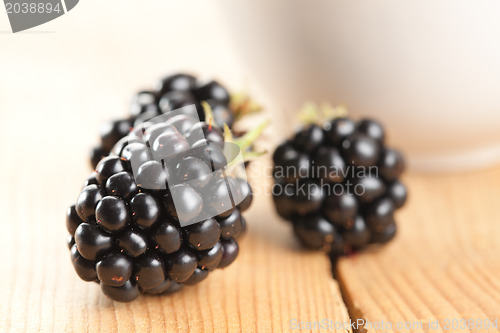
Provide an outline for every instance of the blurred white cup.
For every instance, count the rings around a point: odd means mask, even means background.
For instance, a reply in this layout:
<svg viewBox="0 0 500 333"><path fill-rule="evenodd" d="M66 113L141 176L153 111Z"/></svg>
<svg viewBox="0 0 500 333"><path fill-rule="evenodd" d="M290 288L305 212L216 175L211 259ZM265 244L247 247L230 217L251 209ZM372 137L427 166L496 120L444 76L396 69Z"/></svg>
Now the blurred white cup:
<svg viewBox="0 0 500 333"><path fill-rule="evenodd" d="M380 120L388 130L390 144L405 152L413 169L434 171L467 169L500 162L500 1L408 0L377 0L364 2L348 0L310 0L236 1L218 0L218 6L232 35L235 46L259 83L267 90L275 103L289 113L295 112L305 101L311 100L345 104L355 117L368 116ZM295 118L282 114L283 128L292 127Z"/></svg>

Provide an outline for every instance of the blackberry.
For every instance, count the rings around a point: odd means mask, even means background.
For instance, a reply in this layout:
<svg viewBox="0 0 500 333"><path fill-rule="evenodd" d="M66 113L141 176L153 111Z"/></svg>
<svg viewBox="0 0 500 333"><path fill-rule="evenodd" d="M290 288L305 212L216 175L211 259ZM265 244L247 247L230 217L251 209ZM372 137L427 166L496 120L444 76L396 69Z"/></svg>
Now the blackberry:
<svg viewBox="0 0 500 333"><path fill-rule="evenodd" d="M274 183L273 197L277 213L292 224L296 235L304 246L313 249L325 249L335 257L360 250L374 243L386 243L396 235L395 211L404 205L407 195L406 188L398 179L404 170L404 158L398 151L385 146L385 134L383 126L375 120L365 119L356 122L344 115L340 115L326 121L322 121L321 126L313 123L299 130L292 139L287 140L277 147L273 156L274 167L273 172ZM312 119L309 108L309 120L317 120L318 110L314 111Z"/></svg>
<svg viewBox="0 0 500 333"><path fill-rule="evenodd" d="M250 207L252 199L252 189L245 179L236 177L238 169L230 168L232 139L229 131L224 133L215 126L195 120L196 114L177 114L173 111L156 124L157 118L142 124L112 147L112 153L99 161L93 173L85 182L75 204L67 209L66 224L69 235L67 240L76 273L84 280L100 283L103 293L114 300L124 302L133 300L141 293L154 294L171 293L178 290L184 285L193 285L205 279L210 271L228 266L234 261L239 251L237 240L243 235L246 229L246 222L241 213ZM190 80L181 83L167 82L163 85L188 87ZM241 138L241 142L256 137L255 129ZM248 147L250 143L239 143L243 147ZM210 122L213 114L206 112Z"/></svg>
<svg viewBox="0 0 500 333"><path fill-rule="evenodd" d="M244 114L258 110L258 106L251 102L245 95L235 95L232 102L228 90L216 81L202 82L192 75L181 73L177 73L163 78L157 83L154 90L148 91L140 91L133 97L128 118L109 121L102 126L100 135L101 139L100 144L91 150L90 162L93 170L102 158L108 156L117 142L128 134L134 126L141 124L155 117L183 107L194 104L199 112L198 117L201 121L205 121L205 115L200 104L205 101L211 106L213 114L213 123L222 129L225 123L231 129L236 120Z"/></svg>

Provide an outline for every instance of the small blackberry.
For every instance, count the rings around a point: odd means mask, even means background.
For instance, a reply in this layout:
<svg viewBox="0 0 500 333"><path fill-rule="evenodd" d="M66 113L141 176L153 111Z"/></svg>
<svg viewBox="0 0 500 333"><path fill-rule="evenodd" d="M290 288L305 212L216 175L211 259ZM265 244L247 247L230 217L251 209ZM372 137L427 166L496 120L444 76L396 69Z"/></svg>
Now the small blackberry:
<svg viewBox="0 0 500 333"><path fill-rule="evenodd" d="M216 81L203 82L188 74L179 73L165 77L159 81L153 91L139 91L132 100L129 117L125 119L120 119L109 121L102 126L100 135L101 139L100 144L92 149L90 159L91 166L95 169L99 161L110 154L113 147L119 140L127 135L133 127L160 115L185 106L195 104L199 112L198 117L201 121L205 121L205 116L201 103L205 101L211 106L213 115L213 123L222 129L225 123L230 129L236 120L246 113L257 111L260 107L250 101L247 96L239 95L231 96L226 88Z"/></svg>
<svg viewBox="0 0 500 333"><path fill-rule="evenodd" d="M398 179L404 169L404 159L399 152L385 146L385 134L383 126L371 119L366 119L356 122L342 114L319 125L311 124L298 131L292 139L287 140L277 147L273 156L274 167L273 172L274 183L273 197L277 213L292 224L296 235L304 246L314 249L325 249L335 256L346 254L362 249L373 243L386 243L394 237L396 232L394 212L405 204L407 195L406 188ZM314 109L313 118L309 108L309 121L317 119L318 110ZM328 109L336 112L343 109Z"/></svg>
<svg viewBox="0 0 500 333"><path fill-rule="evenodd" d="M112 153L99 161L94 172L85 182L75 204L68 208L66 216L66 226L70 235L67 240L75 270L83 280L98 282L106 295L117 301L131 301L141 293L157 294L174 292L183 286L195 284L205 279L211 270L226 267L234 261L239 251L237 241L246 231L246 223L241 213L250 207L253 192L245 179L237 177L229 163L232 156L227 153L233 144L223 140L231 136L214 126L199 122L189 115L172 113L160 123L147 122L111 147ZM183 83L165 82L164 85L188 87L189 80ZM255 130L242 137L242 141L256 137ZM212 115L208 112L210 123Z"/></svg>

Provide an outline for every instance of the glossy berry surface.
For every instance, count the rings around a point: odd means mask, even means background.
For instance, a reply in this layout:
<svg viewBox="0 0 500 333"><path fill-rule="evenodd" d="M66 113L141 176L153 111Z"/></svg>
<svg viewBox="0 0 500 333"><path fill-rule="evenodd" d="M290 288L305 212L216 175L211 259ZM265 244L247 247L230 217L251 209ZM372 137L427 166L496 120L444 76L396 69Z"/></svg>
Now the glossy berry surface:
<svg viewBox="0 0 500 333"><path fill-rule="evenodd" d="M100 185L104 185L108 179L110 177L122 171L126 171L125 164L121 158L117 156L109 156L102 159L97 165L95 170L97 174L96 173L96 178Z"/></svg>
<svg viewBox="0 0 500 333"><path fill-rule="evenodd" d="M105 230L109 232L117 232L125 227L129 219L129 215L128 210L126 204L122 199L112 196L105 196L98 204L96 210L96 216L97 224L101 226Z"/></svg>
<svg viewBox="0 0 500 333"><path fill-rule="evenodd" d="M131 120L114 120L116 121L111 121L104 124L101 129L101 144L103 149L107 151L111 150L118 140L127 135L131 129L132 125Z"/></svg>
<svg viewBox="0 0 500 333"><path fill-rule="evenodd" d="M220 242L218 242L210 249L203 251L198 251L197 254L198 265L201 269L212 270L217 268L222 258L223 252L223 248Z"/></svg>
<svg viewBox="0 0 500 333"><path fill-rule="evenodd" d="M147 112L151 110L157 111L158 106L157 105L157 100L158 98L156 93L152 91L141 91L136 94L133 98L131 105L130 112L133 117L137 117L139 115Z"/></svg>
<svg viewBox="0 0 500 333"><path fill-rule="evenodd" d="M304 151L311 151L315 149L322 144L324 137L324 132L319 126L315 125L311 125L311 126L304 129L296 133L296 134L293 140L293 145L298 149Z"/></svg>
<svg viewBox="0 0 500 333"><path fill-rule="evenodd" d="M173 253L180 249L182 243L182 239L181 230L176 225L173 221L165 221L159 225L154 235L154 238L159 250L163 251L167 254Z"/></svg>
<svg viewBox="0 0 500 333"><path fill-rule="evenodd" d="M357 122L347 117L341 117L328 121L322 125L310 125L296 132L294 136L277 147L273 155L274 168L272 173L274 178L273 199L277 213L292 224L296 236L306 248L328 250L334 257L358 251L374 243L384 244L391 240L396 234L395 212L405 204L407 197L406 187L398 180L405 168L403 155L396 150L385 146L385 130L381 124L371 119L363 119ZM222 236L227 231L223 227Z"/></svg>
<svg viewBox="0 0 500 333"><path fill-rule="evenodd" d="M136 270L135 279L140 287L143 289L150 289L155 288L162 284L165 279L165 269L163 261L156 253L152 252L147 253L136 260Z"/></svg>
<svg viewBox="0 0 500 333"><path fill-rule="evenodd" d="M148 248L148 243L147 236L137 231L132 230L128 230L121 235L118 241L118 246L121 252L131 257L137 257L145 253Z"/></svg>
<svg viewBox="0 0 500 333"><path fill-rule="evenodd" d="M112 249L113 242L113 238L95 224L81 223L75 232L75 242L77 246L78 251L85 259L90 260L95 260L100 257L101 257L111 249Z"/></svg>
<svg viewBox="0 0 500 333"><path fill-rule="evenodd" d="M185 229L187 233L187 237L188 241L192 247L198 250L205 250L209 249L215 245L219 241L221 232L219 224L215 221L216 220L212 218L206 220L187 227Z"/></svg>
<svg viewBox="0 0 500 333"><path fill-rule="evenodd" d="M229 266L236 258L239 252L239 246L237 242L233 239L231 237L230 239L226 239L221 241L222 249L222 256L218 266L219 268L223 268Z"/></svg>
<svg viewBox="0 0 500 333"><path fill-rule="evenodd" d="M240 235L244 233L244 219L241 215L240 210L234 210L228 217L218 218L218 222L220 229L221 237L225 239L234 238L239 238Z"/></svg>
<svg viewBox="0 0 500 333"><path fill-rule="evenodd" d="M197 266L197 261L195 255L188 249L183 248L171 255L168 260L169 270L169 277L174 281L179 283L188 280L191 276L195 270Z"/></svg>
<svg viewBox="0 0 500 333"><path fill-rule="evenodd" d="M101 143L91 150L90 163L94 169L100 160L109 155L116 144L131 131L134 126L147 122L151 119L160 115L182 107L194 104L197 108L199 120L205 122L205 115L201 106L201 102L206 102L212 107L213 121L221 129L226 123L231 129L235 121L234 112L229 103L230 95L227 89L221 84L214 80L202 82L192 75L184 73L178 73L164 77L157 82L154 90L139 91L132 99L129 118L108 121L101 128ZM220 142L220 140L213 140L213 142Z"/></svg>
<svg viewBox="0 0 500 333"><path fill-rule="evenodd" d="M157 220L159 216L160 212L160 208L158 203L156 199L150 194L144 193L140 193L134 196L130 202L130 205L132 213L132 217L135 223L139 226L144 228L148 228L154 224Z"/></svg>
<svg viewBox="0 0 500 333"><path fill-rule="evenodd" d="M227 162L224 152L224 141L221 130L202 122L194 122L188 117L182 115L173 117L163 123L155 124L148 122L142 124L146 141L138 140L135 132L117 141L110 154L99 161L95 167L95 171L86 181L74 205L66 210L66 227L69 233L67 242L70 249L72 263L77 274L82 280L98 282L104 294L114 300L124 302L131 301L141 294L168 294L179 290L184 285L192 285L203 281L212 270L229 266L236 258L239 252L238 240L246 231L246 222L241 212L249 208L253 199L252 189L246 180L227 175L220 170ZM175 77L161 82L158 89L167 95L182 87L190 90L193 84L201 95L216 99L220 104L225 98L220 86L213 82L201 88L188 77ZM149 102L154 102L157 95L144 92L137 99L139 115ZM154 153L167 154L167 158L155 160ZM195 135L201 132L205 138L202 145ZM194 221L182 226L181 221ZM208 212L212 215L200 217Z"/></svg>
<svg viewBox="0 0 500 333"><path fill-rule="evenodd" d="M163 78L157 83L156 88L157 94L161 96L168 92L175 91L192 91L196 86L197 81L195 77L191 75L187 74L179 73L180 74L175 74L167 76Z"/></svg>
<svg viewBox="0 0 500 333"><path fill-rule="evenodd" d="M68 207L66 214L66 226L68 233L69 231L70 236L74 237L75 232L79 225L83 222L78 215L76 209L75 205L71 205L73 206Z"/></svg>
<svg viewBox="0 0 500 333"><path fill-rule="evenodd" d="M93 184L91 185L85 186L78 197L76 204L76 212L81 220L85 221L92 218L95 214L95 210L98 203L102 198L103 192L98 185Z"/></svg>
<svg viewBox="0 0 500 333"><path fill-rule="evenodd" d="M101 286L103 293L112 299L119 302L127 302L131 301L135 299L139 296L140 292L137 284L133 280L128 280L125 284L119 287L115 287L107 285L102 283Z"/></svg>
<svg viewBox="0 0 500 333"><path fill-rule="evenodd" d="M132 262L126 255L118 253L110 253L101 260L96 264L96 270L98 278L101 283L108 285L117 287L122 286L129 280L132 273L133 266Z"/></svg>
<svg viewBox="0 0 500 333"><path fill-rule="evenodd" d="M227 105L229 103L230 97L229 93L226 88L216 81L211 81L199 84L193 91L194 95L200 100L213 100Z"/></svg>

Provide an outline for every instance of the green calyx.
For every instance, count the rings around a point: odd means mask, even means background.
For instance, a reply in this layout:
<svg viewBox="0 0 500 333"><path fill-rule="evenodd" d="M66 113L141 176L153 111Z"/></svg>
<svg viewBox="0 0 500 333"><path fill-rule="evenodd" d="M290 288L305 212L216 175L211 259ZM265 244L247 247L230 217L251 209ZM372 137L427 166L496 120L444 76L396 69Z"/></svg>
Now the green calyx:
<svg viewBox="0 0 500 333"><path fill-rule="evenodd" d="M266 127L270 124L270 120L266 120L258 125L258 126L247 132L242 136L234 138L231 131L227 125L224 126L224 136L225 142L231 142L239 146L242 152L243 159L245 162L254 160L259 157L265 154L267 151L255 151L253 145L262 134Z"/></svg>
<svg viewBox="0 0 500 333"><path fill-rule="evenodd" d="M209 103L205 101L202 101L201 104L203 108L205 116L205 121L209 126L213 126L217 127L214 121L214 117L213 114L212 109Z"/></svg>
<svg viewBox="0 0 500 333"><path fill-rule="evenodd" d="M337 118L343 118L347 117L348 113L347 108L343 105L339 105L335 107L331 106L330 104L324 103L319 106L318 104L311 102L307 102L300 111L298 115L299 121L304 124L314 124L321 125L327 121Z"/></svg>
<svg viewBox="0 0 500 333"><path fill-rule="evenodd" d="M253 100L245 93L236 93L231 95L230 104L230 108L233 113L235 121L237 121L248 115L260 112L262 109L261 105L257 103Z"/></svg>
<svg viewBox="0 0 500 333"><path fill-rule="evenodd" d="M239 146L241 150L244 162L252 161L268 152L264 151L254 151L254 144L262 134L266 127L270 124L270 120L265 120L256 127L239 137L234 137L233 133L227 124L224 124L224 128L222 129L225 142L233 143ZM209 126L213 126L217 128L217 126L214 121L212 110L210 106L207 102L202 102L205 114L205 121Z"/></svg>

